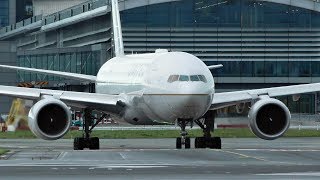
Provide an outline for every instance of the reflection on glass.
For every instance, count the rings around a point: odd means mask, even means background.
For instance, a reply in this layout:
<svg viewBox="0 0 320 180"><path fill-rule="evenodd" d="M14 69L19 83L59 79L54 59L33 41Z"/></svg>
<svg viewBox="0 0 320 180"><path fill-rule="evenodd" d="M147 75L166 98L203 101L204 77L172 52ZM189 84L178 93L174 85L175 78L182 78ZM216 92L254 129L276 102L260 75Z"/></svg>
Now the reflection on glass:
<svg viewBox="0 0 320 180"><path fill-rule="evenodd" d="M241 76L246 77L252 77L252 67L253 69L252 65L252 62L250 61L242 61L241 64Z"/></svg>
<svg viewBox="0 0 320 180"><path fill-rule="evenodd" d="M219 64L223 64L224 66L219 72L218 77L312 77L320 77L320 61L228 61L224 62L219 60ZM207 65L215 64L214 63L206 62ZM212 73L217 73L213 70ZM213 62L217 64L214 60ZM239 74L236 72L240 72Z"/></svg>
<svg viewBox="0 0 320 180"><path fill-rule="evenodd" d="M169 83L172 83L179 80L179 75L171 75L168 80Z"/></svg>
<svg viewBox="0 0 320 180"><path fill-rule="evenodd" d="M129 9L121 13L121 18L123 22L124 26L135 27L207 27L230 27L251 28L255 27L262 28L266 27L269 28L301 28L320 27L319 18L320 14L318 12L298 7L278 3L258 1L256 0L184 0L174 2L153 4L146 6ZM155 22L154 19L158 19Z"/></svg>
<svg viewBox="0 0 320 180"><path fill-rule="evenodd" d="M191 75L190 78L191 81L200 81L198 76L196 75Z"/></svg>
<svg viewBox="0 0 320 180"><path fill-rule="evenodd" d="M287 61L276 61L278 62L273 62L271 63L275 63L277 64L276 75L278 77L288 77L289 75L289 62Z"/></svg>
<svg viewBox="0 0 320 180"><path fill-rule="evenodd" d="M185 75L180 75L179 80L180 81L189 81L189 76Z"/></svg>
<svg viewBox="0 0 320 180"><path fill-rule="evenodd" d="M205 76L203 75L198 75L200 80L201 81L205 83L207 83L207 80Z"/></svg>
<svg viewBox="0 0 320 180"><path fill-rule="evenodd" d="M311 65L312 69L312 76L315 77L320 77L320 61L312 61L312 67Z"/></svg>
<svg viewBox="0 0 320 180"><path fill-rule="evenodd" d="M268 77L273 77L277 76L277 63L268 61L265 61L264 65L264 69L265 75L263 76Z"/></svg>
<svg viewBox="0 0 320 180"><path fill-rule="evenodd" d="M253 62L253 73L254 71L253 76L256 77L264 77L265 75L265 66L264 61L256 61L258 62Z"/></svg>

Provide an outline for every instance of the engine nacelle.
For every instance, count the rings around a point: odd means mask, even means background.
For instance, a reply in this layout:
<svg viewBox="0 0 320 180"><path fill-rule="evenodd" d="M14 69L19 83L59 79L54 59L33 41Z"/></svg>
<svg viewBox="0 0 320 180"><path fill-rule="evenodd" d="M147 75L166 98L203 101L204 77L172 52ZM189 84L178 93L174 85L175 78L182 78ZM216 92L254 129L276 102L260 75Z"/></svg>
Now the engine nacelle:
<svg viewBox="0 0 320 180"><path fill-rule="evenodd" d="M37 137L47 140L55 140L60 138L64 136L68 131L71 125L71 114L70 110L65 103L59 100L52 98L46 98L39 101L33 106L29 112L28 119L28 123L31 130Z"/></svg>
<svg viewBox="0 0 320 180"><path fill-rule="evenodd" d="M282 136L287 130L289 128L291 116L290 112L286 105L280 101L276 99L270 98L263 98L256 102L251 108L248 115L252 132L258 137L262 139L269 140L273 140L278 138Z"/></svg>

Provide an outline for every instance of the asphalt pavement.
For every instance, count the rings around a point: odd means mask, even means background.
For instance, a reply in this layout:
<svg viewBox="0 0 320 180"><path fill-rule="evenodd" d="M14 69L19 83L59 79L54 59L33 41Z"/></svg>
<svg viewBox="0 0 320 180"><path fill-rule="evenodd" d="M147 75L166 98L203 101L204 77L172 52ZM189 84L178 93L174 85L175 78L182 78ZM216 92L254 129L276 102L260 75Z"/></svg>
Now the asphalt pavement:
<svg viewBox="0 0 320 180"><path fill-rule="evenodd" d="M214 179L320 179L320 145L319 138L283 138L273 141L266 141L254 138L249 138L241 139L231 138L229 139L222 139L223 145L222 150L198 149L178 150L174 149L175 139L111 139L101 140L101 150L95 151L86 150L82 151L76 151L72 150L72 140L45 141L41 140L27 140L23 139L9 140L4 139L0 140L0 146L12 150L0 160L0 179L86 179Z"/></svg>

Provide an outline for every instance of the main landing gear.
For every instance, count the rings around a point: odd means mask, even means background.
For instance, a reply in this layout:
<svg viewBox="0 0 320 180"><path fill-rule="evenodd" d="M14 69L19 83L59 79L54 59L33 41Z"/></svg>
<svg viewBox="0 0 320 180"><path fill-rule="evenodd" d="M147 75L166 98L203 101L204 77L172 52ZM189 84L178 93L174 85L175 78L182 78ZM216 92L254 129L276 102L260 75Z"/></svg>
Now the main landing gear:
<svg viewBox="0 0 320 180"><path fill-rule="evenodd" d="M201 127L203 131L204 134L203 137L196 137L195 140L195 148L206 148L217 149L221 149L221 138L219 137L213 137L211 136L211 132L214 132L215 116L216 111L208 111L201 120L196 120L195 123Z"/></svg>
<svg viewBox="0 0 320 180"><path fill-rule="evenodd" d="M185 148L186 149L190 149L191 145L190 137L187 137L188 133L185 129L187 125L188 124L190 123L192 127L192 120L180 119L179 120L178 118L177 123L180 127L181 128L181 132L180 133L181 137L178 137L176 140L176 147L177 149L181 149L182 147L183 144Z"/></svg>
<svg viewBox="0 0 320 180"><path fill-rule="evenodd" d="M83 135L82 137L78 137L74 139L74 150L83 150L84 148L88 148L92 150L96 150L100 149L99 137L91 137L91 133L94 128L95 127L99 124L98 123L102 121L107 115L105 114L98 119L92 116L92 110L90 109L85 109L84 112L83 131ZM97 119L95 120L97 120L95 124L93 124L93 120Z"/></svg>

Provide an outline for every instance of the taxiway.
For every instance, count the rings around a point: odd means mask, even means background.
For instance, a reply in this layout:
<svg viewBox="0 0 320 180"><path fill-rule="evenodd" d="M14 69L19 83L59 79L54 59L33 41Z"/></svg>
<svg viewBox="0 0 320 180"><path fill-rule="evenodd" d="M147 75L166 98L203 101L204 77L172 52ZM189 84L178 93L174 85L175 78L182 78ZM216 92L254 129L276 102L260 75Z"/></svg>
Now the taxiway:
<svg viewBox="0 0 320 180"><path fill-rule="evenodd" d="M87 179L103 179L107 178L114 179L210 179L214 178L221 179L229 179L233 178L242 179L320 179L320 143L318 138L283 138L273 141L266 141L254 138L242 139L231 139L223 139L223 146L222 150L199 149L181 150L172 149L175 143L173 139L128 139L124 140L112 139L101 140L101 150L97 151L83 150L85 151L72 151L72 140L60 140L52 142L40 140L27 140L23 139L11 140L0 139L0 146L11 150L12 151L0 160L0 178L11 179Z"/></svg>

